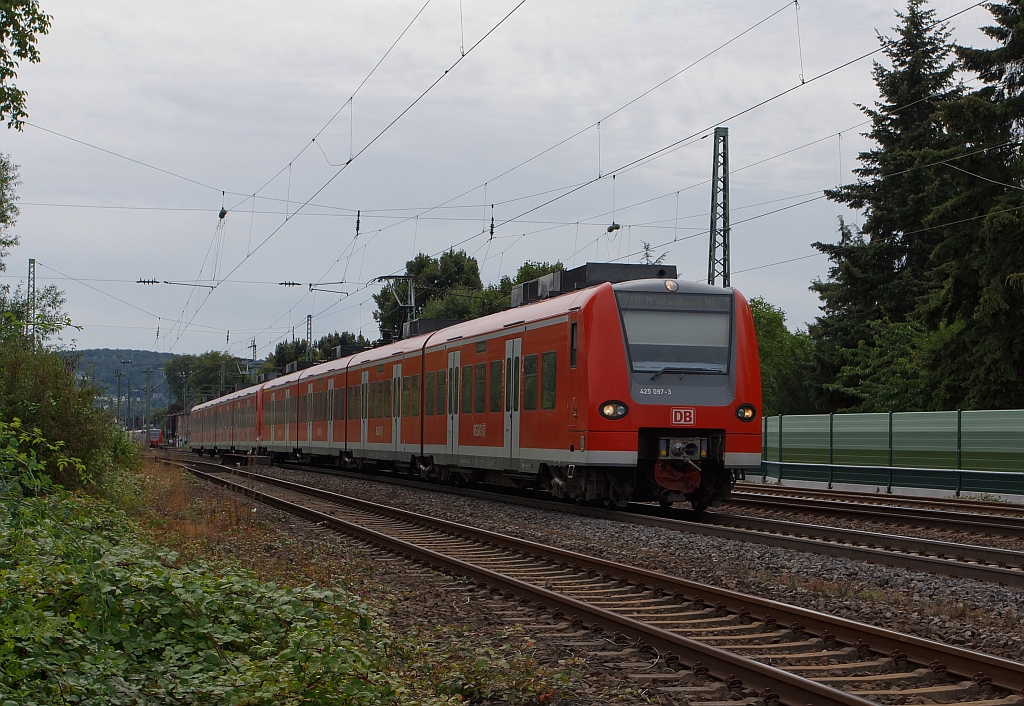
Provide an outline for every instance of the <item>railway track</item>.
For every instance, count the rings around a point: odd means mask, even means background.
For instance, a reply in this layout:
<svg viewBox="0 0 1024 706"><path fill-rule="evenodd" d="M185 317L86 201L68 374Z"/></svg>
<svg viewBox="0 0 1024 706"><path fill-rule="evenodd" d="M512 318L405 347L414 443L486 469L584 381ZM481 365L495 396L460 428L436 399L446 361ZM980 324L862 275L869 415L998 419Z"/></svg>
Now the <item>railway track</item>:
<svg viewBox="0 0 1024 706"><path fill-rule="evenodd" d="M949 529L1007 537L1024 538L1024 516L971 513L923 507L862 502L849 500L800 497L793 495L774 495L762 492L734 492L730 501L731 506L791 512L800 511L911 526L938 529Z"/></svg>
<svg viewBox="0 0 1024 706"><path fill-rule="evenodd" d="M648 505L633 505L626 511L581 506L542 498L493 492L472 488L458 488L393 476L368 476L364 474L296 465L293 470L310 471L463 495L483 499L642 525L739 541L745 541L799 551L851 559L936 574L977 580L1024 588L1024 552L888 534L763 518L708 512L698 515L687 510L662 508ZM192 461L210 468L222 467L214 462Z"/></svg>
<svg viewBox="0 0 1024 706"><path fill-rule="evenodd" d="M338 529L406 559L465 578L468 590L489 591L509 599L504 619L526 623L533 632L545 632L578 649L589 650L614 667L626 670L635 680L690 703L813 705L887 703L969 703L979 706L1023 706L1024 664L779 603L668 576L345 496L280 479L221 466L211 473L192 464L190 470L200 477L308 519ZM652 661L638 662L633 647L649 655Z"/></svg>
<svg viewBox="0 0 1024 706"><path fill-rule="evenodd" d="M906 495L857 491L831 490L820 488L807 488L745 482L736 485L735 491L740 493L775 496L797 497L858 502L869 504L882 504L933 509L940 508L965 513L986 513L998 515L1024 516L1024 505L1018 503L962 498L958 499L948 498L915 497Z"/></svg>

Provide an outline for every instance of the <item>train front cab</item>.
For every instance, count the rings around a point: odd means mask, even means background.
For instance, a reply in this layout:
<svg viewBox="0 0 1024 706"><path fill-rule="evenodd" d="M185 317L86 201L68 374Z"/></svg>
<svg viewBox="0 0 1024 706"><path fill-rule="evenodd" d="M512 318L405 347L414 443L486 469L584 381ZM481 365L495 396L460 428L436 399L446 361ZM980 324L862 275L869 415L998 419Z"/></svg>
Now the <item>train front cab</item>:
<svg viewBox="0 0 1024 706"><path fill-rule="evenodd" d="M571 403L586 414L578 423L587 430L584 468L553 469L553 491L562 490L578 500L604 500L607 504L623 505L626 500L670 503L687 500L698 510L727 499L734 483L744 470L760 467L761 431L760 424L761 394L759 361L752 317L746 301L737 291L676 280L642 280L600 287L582 308L578 379L585 381L586 404ZM575 476L558 478L559 472Z"/></svg>

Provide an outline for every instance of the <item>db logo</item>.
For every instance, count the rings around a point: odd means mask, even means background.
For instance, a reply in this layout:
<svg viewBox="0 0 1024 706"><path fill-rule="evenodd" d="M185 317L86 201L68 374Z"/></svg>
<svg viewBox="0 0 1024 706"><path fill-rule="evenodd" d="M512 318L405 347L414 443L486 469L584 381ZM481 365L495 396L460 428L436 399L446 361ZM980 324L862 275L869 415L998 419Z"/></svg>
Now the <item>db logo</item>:
<svg viewBox="0 0 1024 706"><path fill-rule="evenodd" d="M682 426L691 426L695 425L695 410L691 408L671 408L671 421L673 425Z"/></svg>

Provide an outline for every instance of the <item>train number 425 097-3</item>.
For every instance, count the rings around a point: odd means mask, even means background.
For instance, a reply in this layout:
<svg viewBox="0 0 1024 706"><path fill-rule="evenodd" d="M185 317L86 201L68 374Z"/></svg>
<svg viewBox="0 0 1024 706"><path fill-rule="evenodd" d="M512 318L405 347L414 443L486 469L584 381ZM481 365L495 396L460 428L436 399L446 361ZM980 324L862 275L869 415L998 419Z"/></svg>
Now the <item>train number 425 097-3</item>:
<svg viewBox="0 0 1024 706"><path fill-rule="evenodd" d="M672 388L641 388L639 391L640 394L647 395L672 395Z"/></svg>

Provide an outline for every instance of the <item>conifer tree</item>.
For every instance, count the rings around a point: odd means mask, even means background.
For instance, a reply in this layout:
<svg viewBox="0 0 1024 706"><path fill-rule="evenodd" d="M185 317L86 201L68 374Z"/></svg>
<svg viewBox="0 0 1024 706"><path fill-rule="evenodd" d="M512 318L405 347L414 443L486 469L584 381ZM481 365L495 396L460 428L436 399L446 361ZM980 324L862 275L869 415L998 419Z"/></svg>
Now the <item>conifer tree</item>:
<svg viewBox="0 0 1024 706"><path fill-rule="evenodd" d="M837 409L859 405L856 380L847 380L843 387L833 385L841 369L861 369L872 360L885 360L870 354L877 328L870 323L884 319L896 324L906 322L929 289L932 251L939 236L922 226L935 207L951 196L952 180L947 172L927 167L925 154L951 146L936 113L941 105L961 97L963 89L956 79L948 28L935 20L934 11L926 8L926 0L909 0L906 13L896 13L901 21L893 37L878 37L891 68L876 62L873 75L881 96L873 107L860 106L871 119L871 130L864 134L876 143L874 148L859 155L858 181L825 192L828 198L864 212L864 222L858 234L841 221L839 243L814 243L814 247L828 255L833 264L827 281L815 280L810 288L821 297L823 314L809 329L815 343L818 381L831 391L830 406Z"/></svg>
<svg viewBox="0 0 1024 706"><path fill-rule="evenodd" d="M928 323L936 332L925 352L925 365L934 386L934 407L1003 408L1024 406L1024 291L1017 284L1016 274L1024 271L1024 164L1020 143L1024 122L1024 0L986 5L997 23L981 30L999 44L993 49L956 47L963 68L976 74L985 85L942 110L947 130L958 142L946 163L957 184L956 196L939 207L928 221L943 235L933 254L935 287L926 311Z"/></svg>

